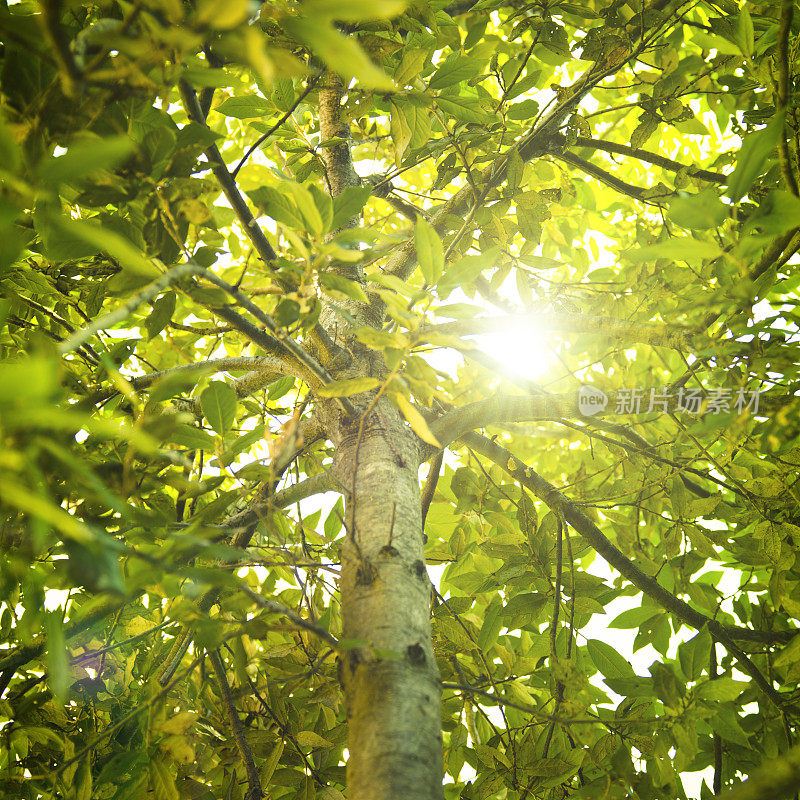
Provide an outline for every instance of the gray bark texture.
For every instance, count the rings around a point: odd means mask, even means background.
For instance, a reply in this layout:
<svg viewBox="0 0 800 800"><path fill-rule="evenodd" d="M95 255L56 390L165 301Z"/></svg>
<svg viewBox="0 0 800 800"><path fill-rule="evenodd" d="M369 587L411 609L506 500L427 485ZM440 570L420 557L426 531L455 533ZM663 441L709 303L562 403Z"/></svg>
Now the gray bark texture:
<svg viewBox="0 0 800 800"><path fill-rule="evenodd" d="M421 449L419 440L387 398L370 393L351 398L362 414L361 419L348 419L328 401L318 406L319 417L335 446L333 473L336 482L346 489L346 539L343 545L340 589L343 621L343 640L352 646L340 654L339 673L344 692L348 726L347 800L442 800L441 683L431 641L430 609L431 587L426 568L422 534L421 495L418 474ZM331 76L320 89L319 113L322 140L349 138L349 127L342 119L343 87L338 79ZM334 196L357 182L347 142L323 148L326 170L326 185ZM345 377L386 372L373 353L347 342L354 359ZM341 339L341 320L323 314L320 321L333 337ZM370 324L370 308L347 308L360 324ZM363 280L351 271L349 279Z"/></svg>

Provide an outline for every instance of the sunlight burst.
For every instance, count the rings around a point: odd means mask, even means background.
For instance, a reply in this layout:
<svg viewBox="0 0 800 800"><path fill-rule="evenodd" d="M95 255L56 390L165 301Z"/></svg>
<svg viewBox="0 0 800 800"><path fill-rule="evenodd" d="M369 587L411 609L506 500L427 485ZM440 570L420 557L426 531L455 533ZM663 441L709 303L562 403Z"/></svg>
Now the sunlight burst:
<svg viewBox="0 0 800 800"><path fill-rule="evenodd" d="M507 370L510 377L517 376L529 379L539 379L553 367L556 360L553 348L552 334L544 329L537 321L535 316L526 317L510 320L495 331L484 333L475 337L474 341L479 348L498 362Z"/></svg>

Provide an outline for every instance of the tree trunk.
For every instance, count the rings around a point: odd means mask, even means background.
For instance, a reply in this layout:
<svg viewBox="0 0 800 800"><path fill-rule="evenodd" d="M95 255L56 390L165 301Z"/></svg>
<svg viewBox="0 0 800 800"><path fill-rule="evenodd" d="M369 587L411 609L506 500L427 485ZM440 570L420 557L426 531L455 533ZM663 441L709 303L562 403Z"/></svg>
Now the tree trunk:
<svg viewBox="0 0 800 800"><path fill-rule="evenodd" d="M355 486L347 507L348 531L342 554L341 595L344 639L367 643L347 651L342 658L341 671L349 727L348 800L404 799L427 800L442 797L442 752L439 675L433 653L430 628L430 583L425 566L421 524L421 507L418 474L419 455L416 438L387 401L381 399L359 444L357 431L345 437L338 446L334 467L345 486Z"/></svg>
<svg viewBox="0 0 800 800"><path fill-rule="evenodd" d="M418 471L420 460L419 440L384 396L362 420L344 420L333 407L321 411L336 447L333 469L340 484L349 490L346 513L347 531L342 551L341 597L344 639L354 645L341 656L339 666L348 722L349 755L347 767L348 800L439 800L442 796L441 682L432 647L430 621L431 587L425 564ZM339 142L322 148L326 169L326 186L333 196L358 182L347 142L350 130L341 113L343 88L338 77L328 76L320 92L319 113L322 141L336 138ZM347 344L355 359L348 376L380 373L386 370L375 354L354 341ZM347 311L362 324L370 324L373 310L360 304L348 304ZM341 317L323 314L320 321L336 339ZM339 274L363 283L361 272L343 264ZM366 413L371 397L359 405ZM358 217L348 224L358 225Z"/></svg>

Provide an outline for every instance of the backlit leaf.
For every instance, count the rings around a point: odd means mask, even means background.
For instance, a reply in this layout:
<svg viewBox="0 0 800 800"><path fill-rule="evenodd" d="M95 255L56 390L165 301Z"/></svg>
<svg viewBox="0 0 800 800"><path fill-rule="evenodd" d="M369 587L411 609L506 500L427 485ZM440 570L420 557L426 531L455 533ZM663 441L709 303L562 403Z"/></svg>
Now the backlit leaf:
<svg viewBox="0 0 800 800"><path fill-rule="evenodd" d="M238 398L235 391L228 385L219 381L214 381L209 384L200 395L200 402L203 413L211 426L218 434L224 434L230 429L235 418L237 402Z"/></svg>

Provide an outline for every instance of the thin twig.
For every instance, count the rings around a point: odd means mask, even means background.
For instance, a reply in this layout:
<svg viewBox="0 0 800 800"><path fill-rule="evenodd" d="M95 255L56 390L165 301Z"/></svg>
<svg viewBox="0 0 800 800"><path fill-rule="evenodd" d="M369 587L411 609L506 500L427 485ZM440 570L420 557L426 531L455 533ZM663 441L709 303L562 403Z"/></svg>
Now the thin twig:
<svg viewBox="0 0 800 800"><path fill-rule="evenodd" d="M777 112L783 115L783 130L778 142L782 174L787 187L794 195L798 196L798 185L790 155L786 132L787 127L786 114L790 99L790 62L788 42L794 13L794 0L782 0L781 16L779 25L777 54L778 78L777 86L778 104Z"/></svg>
<svg viewBox="0 0 800 800"><path fill-rule="evenodd" d="M257 149L279 129L291 116L300 104L316 86L322 76L317 74L309 81L308 85L302 94L298 96L291 106L273 126L261 136L257 140L246 152L231 173L231 177L235 179L238 173L255 150Z"/></svg>
<svg viewBox="0 0 800 800"><path fill-rule="evenodd" d="M425 522L431 503L433 499L443 463L444 453L444 449L441 449L433 458L425 484L421 496L421 529L424 533Z"/></svg>
<svg viewBox="0 0 800 800"><path fill-rule="evenodd" d="M238 750L245 766L249 786L247 800L260 800L264 797L258 771L256 767L250 747L245 738L244 731L227 678L225 666L219 650L215 649L209 651L210 660L215 673L220 691Z"/></svg>
<svg viewBox="0 0 800 800"><path fill-rule="evenodd" d="M216 144L212 143L205 151L212 171L220 184L227 199L243 226L247 235L264 263L269 264L277 258L277 254L256 221L227 166ZM195 90L186 82L182 80L178 85L189 118L201 125L208 127Z"/></svg>

